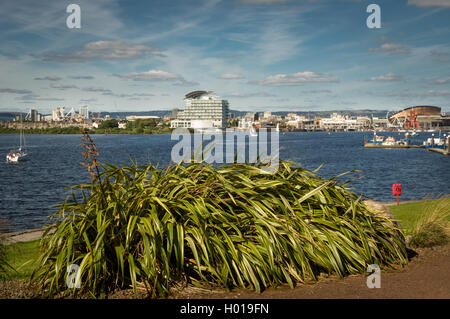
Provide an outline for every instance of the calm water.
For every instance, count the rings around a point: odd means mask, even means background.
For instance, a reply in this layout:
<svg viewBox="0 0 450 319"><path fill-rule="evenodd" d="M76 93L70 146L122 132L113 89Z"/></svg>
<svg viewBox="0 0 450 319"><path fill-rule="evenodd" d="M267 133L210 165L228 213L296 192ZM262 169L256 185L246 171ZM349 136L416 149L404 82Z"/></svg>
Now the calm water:
<svg viewBox="0 0 450 319"><path fill-rule="evenodd" d="M420 149L363 149L364 136L369 137L369 133L308 133L300 132L280 134L280 158L294 161L309 169L315 169L321 164L325 164L318 173L324 177L330 177L346 171L356 169L361 171L362 179L352 182L354 191L376 200L385 201L392 201L391 189L392 183L401 183L403 190L402 200L421 199L427 195L450 194L450 157ZM68 194L66 187L90 181L86 168L78 164L82 161L80 139L78 135L26 135L28 150L27 160L17 164L7 164L4 159L9 150L17 145L19 139L17 135L0 135L0 218L8 221L11 231L40 227L49 220L47 216L54 211L51 206L62 202ZM114 164L129 163L129 156L141 163L146 163L149 159L162 165L169 164L171 148L177 141L171 141L170 135L94 135L93 139L100 151L100 160ZM417 144L432 134L422 133L416 139Z"/></svg>

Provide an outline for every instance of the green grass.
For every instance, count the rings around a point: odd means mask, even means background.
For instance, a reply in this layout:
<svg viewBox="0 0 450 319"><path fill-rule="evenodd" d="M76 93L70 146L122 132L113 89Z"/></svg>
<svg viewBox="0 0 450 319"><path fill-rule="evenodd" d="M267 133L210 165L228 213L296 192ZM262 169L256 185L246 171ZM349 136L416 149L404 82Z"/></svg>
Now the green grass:
<svg viewBox="0 0 450 319"><path fill-rule="evenodd" d="M6 260L9 265L15 270L7 268L5 280L29 279L33 270L36 266L36 264L39 254L39 239L34 241L13 244L4 246L5 250Z"/></svg>
<svg viewBox="0 0 450 319"><path fill-rule="evenodd" d="M427 200L416 202L400 204L399 206L394 205L389 207L395 217L401 224L407 234L411 234L413 230L415 224L420 218L424 212L433 211L442 207L442 208L447 209L447 213L446 220L450 222L450 215L448 211L450 204L450 198L443 198L435 200Z"/></svg>

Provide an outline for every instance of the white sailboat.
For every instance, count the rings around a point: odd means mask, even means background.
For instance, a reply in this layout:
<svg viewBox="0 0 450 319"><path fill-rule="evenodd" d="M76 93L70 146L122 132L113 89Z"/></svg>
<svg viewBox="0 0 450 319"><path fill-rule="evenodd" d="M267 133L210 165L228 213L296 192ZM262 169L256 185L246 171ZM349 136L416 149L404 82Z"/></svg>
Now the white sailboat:
<svg viewBox="0 0 450 319"><path fill-rule="evenodd" d="M6 155L6 159L8 163L15 163L19 162L19 160L27 155L26 151L25 150L25 138L23 130L23 128L21 128L20 133L19 149L12 150Z"/></svg>
<svg viewBox="0 0 450 319"><path fill-rule="evenodd" d="M254 127L252 125L249 130L249 131L250 136L257 137L255 136L259 136L258 135Z"/></svg>
<svg viewBox="0 0 450 319"><path fill-rule="evenodd" d="M278 122L275 130L277 132L281 131L279 129L279 124Z"/></svg>

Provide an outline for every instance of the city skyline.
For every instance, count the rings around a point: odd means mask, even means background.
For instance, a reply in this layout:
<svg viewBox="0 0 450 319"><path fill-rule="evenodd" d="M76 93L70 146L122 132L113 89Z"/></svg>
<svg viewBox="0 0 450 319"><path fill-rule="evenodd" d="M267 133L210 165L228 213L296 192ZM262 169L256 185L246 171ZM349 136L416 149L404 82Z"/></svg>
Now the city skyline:
<svg viewBox="0 0 450 319"><path fill-rule="evenodd" d="M69 29L66 25L68 3L53 1L38 4L28 1L2 3L0 37L0 62L2 73L0 80L0 112L13 111L25 112L31 107L47 113L57 106L76 107L88 104L91 111L127 112L182 108L184 94L198 89L215 91L220 97L229 101L231 109L251 111L316 111L346 109L399 109L414 105L436 105L449 112L450 82L450 26L450 2L442 0L404 0L400 1L316 0L303 1L287 0L133 1L78 1L81 11L81 29ZM369 29L366 24L367 5L377 3L381 9L382 29Z"/></svg>

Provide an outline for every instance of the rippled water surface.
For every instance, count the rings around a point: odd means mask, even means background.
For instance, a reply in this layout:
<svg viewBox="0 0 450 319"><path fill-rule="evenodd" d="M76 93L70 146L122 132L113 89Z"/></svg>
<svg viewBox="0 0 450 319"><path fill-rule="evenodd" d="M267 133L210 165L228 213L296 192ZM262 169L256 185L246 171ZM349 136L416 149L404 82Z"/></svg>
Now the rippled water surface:
<svg viewBox="0 0 450 319"><path fill-rule="evenodd" d="M360 170L362 178L351 183L355 191L373 199L383 201L392 201L391 188L393 183L402 183L403 193L400 199L407 200L421 199L430 194L434 196L450 193L450 157L421 149L364 149L363 140L371 134L354 132L329 134L322 132L311 133L298 132L280 134L280 158L294 161L309 169L314 169L324 163L318 174L327 178L349 170ZM85 167L80 165L81 156L80 135L27 135L28 156L23 162L16 164L7 164L4 159L9 150L18 144L18 135L0 135L0 219L6 219L12 231L39 227L48 221L47 217L53 210L51 206L62 202L68 194L66 187L90 181ZM130 157L142 164L150 159L163 165L168 164L170 160L171 148L177 142L171 140L170 135L94 135L93 138L100 152L100 161L116 164L129 163ZM432 135L429 133L422 133L413 141L418 143ZM400 138L396 132L394 137Z"/></svg>

